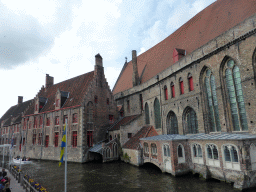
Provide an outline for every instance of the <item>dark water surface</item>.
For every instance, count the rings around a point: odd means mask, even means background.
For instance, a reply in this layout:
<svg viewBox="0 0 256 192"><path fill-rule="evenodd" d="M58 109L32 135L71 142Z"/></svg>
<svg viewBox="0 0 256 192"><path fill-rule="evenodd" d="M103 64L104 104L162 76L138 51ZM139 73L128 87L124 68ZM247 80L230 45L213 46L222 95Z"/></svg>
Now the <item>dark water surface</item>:
<svg viewBox="0 0 256 192"><path fill-rule="evenodd" d="M139 191L142 192L154 192L158 191L163 192L229 192L238 191L229 184L217 181L216 180L206 181L196 176L190 175L179 177L174 177L169 174L163 174L155 167L137 167L121 162L114 162L112 163L90 163L82 164L68 163L68 192L113 192L131 192ZM64 164L60 167L58 166L58 162L48 161L33 161L33 164L22 166L22 170L30 175L50 192L60 192L64 191ZM256 190L249 190L252 191L256 191Z"/></svg>

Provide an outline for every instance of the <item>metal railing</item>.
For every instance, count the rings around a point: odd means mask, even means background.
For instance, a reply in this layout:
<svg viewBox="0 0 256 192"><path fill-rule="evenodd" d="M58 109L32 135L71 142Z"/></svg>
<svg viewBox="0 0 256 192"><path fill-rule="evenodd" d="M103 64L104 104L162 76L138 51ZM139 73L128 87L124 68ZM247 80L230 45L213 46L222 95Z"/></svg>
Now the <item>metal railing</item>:
<svg viewBox="0 0 256 192"><path fill-rule="evenodd" d="M32 186L30 182L25 178L23 173L21 172L19 172L11 166L10 167L10 172L18 182L19 183L21 183L21 185L26 192L39 192L39 190L38 190Z"/></svg>

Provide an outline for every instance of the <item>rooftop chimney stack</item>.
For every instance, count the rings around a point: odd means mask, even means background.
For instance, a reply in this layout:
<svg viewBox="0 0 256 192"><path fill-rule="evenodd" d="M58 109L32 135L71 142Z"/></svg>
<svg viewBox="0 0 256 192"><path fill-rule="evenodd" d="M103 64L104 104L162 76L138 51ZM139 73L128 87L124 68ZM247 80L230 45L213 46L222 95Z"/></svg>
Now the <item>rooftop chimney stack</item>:
<svg viewBox="0 0 256 192"><path fill-rule="evenodd" d="M136 50L132 50L132 57L133 71L132 79L133 83L133 87L137 85L139 85L139 78L137 66L137 55Z"/></svg>
<svg viewBox="0 0 256 192"><path fill-rule="evenodd" d="M102 58L100 54L98 53L99 54L95 55L95 65L103 67L102 60Z"/></svg>
<svg viewBox="0 0 256 192"><path fill-rule="evenodd" d="M54 79L53 77L49 76L49 74L46 74L46 82L45 89L47 89L49 87L53 85Z"/></svg>
<svg viewBox="0 0 256 192"><path fill-rule="evenodd" d="M23 103L23 96L18 96L18 104L19 104Z"/></svg>

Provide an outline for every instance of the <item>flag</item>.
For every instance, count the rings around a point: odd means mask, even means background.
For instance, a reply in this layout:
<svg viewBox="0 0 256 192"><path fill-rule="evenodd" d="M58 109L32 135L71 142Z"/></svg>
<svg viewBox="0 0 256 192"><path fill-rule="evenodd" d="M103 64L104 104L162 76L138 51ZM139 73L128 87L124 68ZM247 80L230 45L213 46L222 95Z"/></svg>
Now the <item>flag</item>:
<svg viewBox="0 0 256 192"><path fill-rule="evenodd" d="M63 163L64 152L66 145L66 125L65 123L64 130L62 140L61 145L60 160L59 165L60 167L62 162Z"/></svg>

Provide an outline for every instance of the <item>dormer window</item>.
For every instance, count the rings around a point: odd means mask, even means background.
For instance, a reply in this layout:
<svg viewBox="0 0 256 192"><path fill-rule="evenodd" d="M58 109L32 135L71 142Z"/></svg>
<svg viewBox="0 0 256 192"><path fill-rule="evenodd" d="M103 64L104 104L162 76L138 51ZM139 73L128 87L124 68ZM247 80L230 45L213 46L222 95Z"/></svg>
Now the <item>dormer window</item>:
<svg viewBox="0 0 256 192"><path fill-rule="evenodd" d="M175 48L173 52L173 62L175 63L180 60L180 59L186 55L186 51L182 49Z"/></svg>
<svg viewBox="0 0 256 192"><path fill-rule="evenodd" d="M47 102L47 98L41 97L39 97L39 112L41 112L41 111Z"/></svg>
<svg viewBox="0 0 256 192"><path fill-rule="evenodd" d="M69 96L69 92L61 91L60 90L61 96L61 106L59 107L63 107L66 101Z"/></svg>

